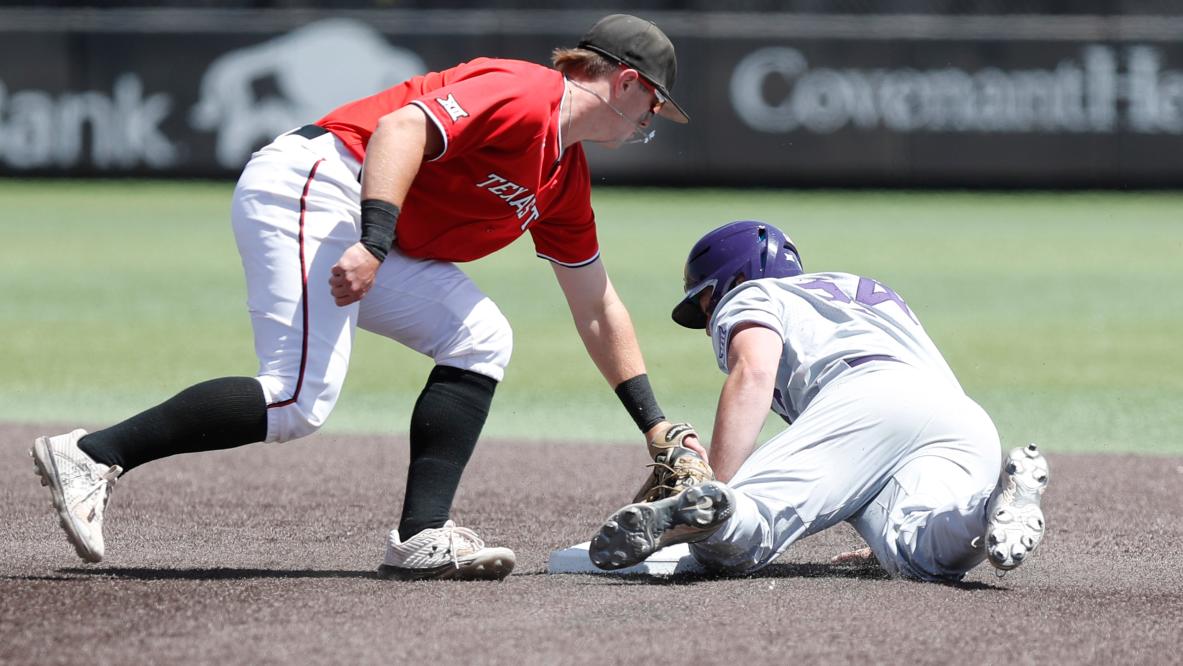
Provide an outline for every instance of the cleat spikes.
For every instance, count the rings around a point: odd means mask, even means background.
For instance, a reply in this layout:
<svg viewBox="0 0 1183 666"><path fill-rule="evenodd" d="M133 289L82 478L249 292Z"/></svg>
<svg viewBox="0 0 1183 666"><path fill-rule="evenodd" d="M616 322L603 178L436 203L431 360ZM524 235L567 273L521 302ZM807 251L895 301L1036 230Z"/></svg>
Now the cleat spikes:
<svg viewBox="0 0 1183 666"><path fill-rule="evenodd" d="M632 508L625 511L620 517L620 525L626 529L636 529L642 521L642 513L639 508Z"/></svg>
<svg viewBox="0 0 1183 666"><path fill-rule="evenodd" d="M690 488L676 495L651 502L638 502L621 508L606 521L590 543L589 553L592 563L603 569L619 569L638 564L658 550L669 545L699 541L712 535L733 513L734 500L729 488L719 482L710 482L703 485Z"/></svg>
<svg viewBox="0 0 1183 666"><path fill-rule="evenodd" d="M989 501L986 514L989 518L987 537L991 546L986 553L991 564L1000 571L1008 571L1027 561L1041 543L1046 528L1040 503L1049 478L1048 462L1033 442L1024 447L1015 447L1007 454L996 489Z"/></svg>

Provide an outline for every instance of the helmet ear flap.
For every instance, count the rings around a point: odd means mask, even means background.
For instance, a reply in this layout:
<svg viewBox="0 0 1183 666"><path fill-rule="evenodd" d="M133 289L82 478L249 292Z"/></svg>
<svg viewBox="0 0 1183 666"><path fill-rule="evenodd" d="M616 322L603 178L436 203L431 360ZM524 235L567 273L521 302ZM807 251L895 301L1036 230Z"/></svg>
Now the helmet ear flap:
<svg viewBox="0 0 1183 666"><path fill-rule="evenodd" d="M698 240L692 248L683 270L683 297L672 313L675 322L689 328L702 328L708 323L703 320L701 308L702 298L694 298L709 281L714 291L706 303L711 312L729 292L742 282L770 277L776 278L802 274L800 256L786 234L773 225L753 220L739 220L714 229Z"/></svg>
<svg viewBox="0 0 1183 666"><path fill-rule="evenodd" d="M726 284L717 286L716 287L708 303L708 315L712 313L720 301L732 290L747 279L744 272L741 271L734 274Z"/></svg>

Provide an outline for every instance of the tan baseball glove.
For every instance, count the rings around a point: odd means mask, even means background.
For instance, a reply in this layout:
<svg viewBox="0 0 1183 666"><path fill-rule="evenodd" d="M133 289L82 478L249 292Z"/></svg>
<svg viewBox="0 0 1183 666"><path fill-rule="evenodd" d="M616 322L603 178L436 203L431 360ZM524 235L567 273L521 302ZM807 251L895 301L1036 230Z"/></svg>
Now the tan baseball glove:
<svg viewBox="0 0 1183 666"><path fill-rule="evenodd" d="M653 470L634 498L633 502L651 502L676 495L688 488L713 480L716 476L706 460L693 450L683 445L687 437L697 437L697 433L689 423L675 423L657 431L648 445L649 452L654 462L649 465Z"/></svg>

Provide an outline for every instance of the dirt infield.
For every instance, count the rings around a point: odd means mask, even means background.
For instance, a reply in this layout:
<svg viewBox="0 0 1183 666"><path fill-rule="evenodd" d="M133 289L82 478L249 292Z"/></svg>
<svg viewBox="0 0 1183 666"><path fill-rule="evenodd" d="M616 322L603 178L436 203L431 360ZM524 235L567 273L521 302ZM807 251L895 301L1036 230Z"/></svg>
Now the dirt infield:
<svg viewBox="0 0 1183 666"><path fill-rule="evenodd" d="M959 586L888 580L878 569L829 566L829 556L860 543L845 526L804 540L760 576L746 578L673 577L666 579L544 574L550 551L587 539L603 517L622 502L642 477L643 447L487 442L479 447L457 499L455 516L494 544L513 547L519 558L515 574L502 583L388 582L374 577L386 532L396 521L407 459L404 440L326 436L159 461L121 478L108 513L107 562L83 566L63 537L25 453L40 427L0 427L4 517L0 540L0 663L209 663L664 664L911 663L1181 663L1179 642L1183 618L1183 458L1049 454L1053 479L1045 502L1050 530L1035 560L1002 579L981 567Z"/></svg>

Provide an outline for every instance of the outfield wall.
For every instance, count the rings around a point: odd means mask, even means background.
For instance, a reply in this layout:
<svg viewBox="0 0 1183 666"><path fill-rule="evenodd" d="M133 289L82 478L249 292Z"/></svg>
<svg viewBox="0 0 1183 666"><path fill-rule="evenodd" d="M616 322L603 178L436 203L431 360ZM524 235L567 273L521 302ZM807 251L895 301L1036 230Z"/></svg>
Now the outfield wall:
<svg viewBox="0 0 1183 666"><path fill-rule="evenodd" d="M1183 17L812 16L652 12L679 49L680 77L674 93L694 119L688 127L661 122L654 144L615 151L589 150L597 182L625 184L1068 186L1183 186ZM554 46L571 45L601 12L383 11L33 10L0 9L0 176L117 176L234 177L252 150L285 130L314 120L336 104L377 91L406 77L484 54L544 61Z"/></svg>

